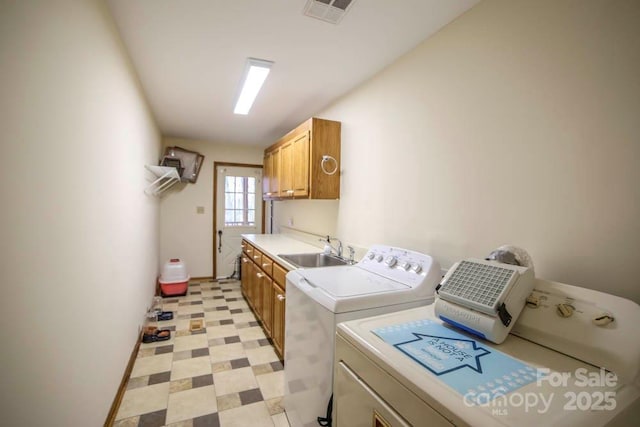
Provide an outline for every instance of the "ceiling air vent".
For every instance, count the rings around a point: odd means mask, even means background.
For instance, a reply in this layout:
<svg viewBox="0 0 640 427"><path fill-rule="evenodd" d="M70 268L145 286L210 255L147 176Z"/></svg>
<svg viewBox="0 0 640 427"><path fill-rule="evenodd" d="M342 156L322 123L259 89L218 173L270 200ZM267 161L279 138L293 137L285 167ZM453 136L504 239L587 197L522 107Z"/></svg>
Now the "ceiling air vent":
<svg viewBox="0 0 640 427"><path fill-rule="evenodd" d="M356 0L308 0L303 13L308 16L322 20L330 23L337 24L339 23L355 1Z"/></svg>

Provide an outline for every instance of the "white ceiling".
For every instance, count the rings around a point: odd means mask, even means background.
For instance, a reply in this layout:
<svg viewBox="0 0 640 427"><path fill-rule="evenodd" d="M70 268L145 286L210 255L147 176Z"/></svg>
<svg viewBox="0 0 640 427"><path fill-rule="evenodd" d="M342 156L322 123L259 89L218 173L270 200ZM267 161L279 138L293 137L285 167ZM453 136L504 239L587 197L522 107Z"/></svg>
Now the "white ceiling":
<svg viewBox="0 0 640 427"><path fill-rule="evenodd" d="M306 119L319 113L323 108L378 72L475 4L479 0L356 0L338 26L303 15L306 0L107 0L117 25L137 71L147 98L163 135L209 141L267 146ZM248 116L234 115L233 108L247 57L253 57L276 62Z"/></svg>

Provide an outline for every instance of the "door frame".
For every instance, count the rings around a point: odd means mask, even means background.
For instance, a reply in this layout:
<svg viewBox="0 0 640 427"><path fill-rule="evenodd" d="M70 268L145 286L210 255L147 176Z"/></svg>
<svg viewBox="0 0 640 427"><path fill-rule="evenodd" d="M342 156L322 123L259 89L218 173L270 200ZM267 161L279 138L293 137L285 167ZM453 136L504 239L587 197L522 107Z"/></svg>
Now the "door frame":
<svg viewBox="0 0 640 427"><path fill-rule="evenodd" d="M217 257L216 253L217 243L217 201L218 195L217 193L218 177L217 167L222 166L256 168L263 169L263 164L251 164L228 162L222 162L214 161L213 168L213 205L212 209L213 225L213 233L212 240L213 244L212 263L213 267L212 272L212 279L217 282ZM262 204L262 216L261 221L263 234L265 229L265 202L263 197L261 202ZM265 179L262 175L262 180ZM260 185L263 185L261 180Z"/></svg>

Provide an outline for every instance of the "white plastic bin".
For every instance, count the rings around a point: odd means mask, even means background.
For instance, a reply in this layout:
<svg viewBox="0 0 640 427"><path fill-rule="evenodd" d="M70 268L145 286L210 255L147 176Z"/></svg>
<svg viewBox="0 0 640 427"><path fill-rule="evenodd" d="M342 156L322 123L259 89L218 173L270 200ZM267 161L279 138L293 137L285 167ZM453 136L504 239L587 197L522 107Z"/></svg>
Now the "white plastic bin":
<svg viewBox="0 0 640 427"><path fill-rule="evenodd" d="M175 258L167 261L163 266L162 272L159 281L162 293L165 296L183 295L186 294L190 277L187 273L185 264L179 259Z"/></svg>
<svg viewBox="0 0 640 427"><path fill-rule="evenodd" d="M175 258L169 260L164 264L161 275L161 280L167 282L178 282L188 280L189 277L187 273L185 264L179 259Z"/></svg>

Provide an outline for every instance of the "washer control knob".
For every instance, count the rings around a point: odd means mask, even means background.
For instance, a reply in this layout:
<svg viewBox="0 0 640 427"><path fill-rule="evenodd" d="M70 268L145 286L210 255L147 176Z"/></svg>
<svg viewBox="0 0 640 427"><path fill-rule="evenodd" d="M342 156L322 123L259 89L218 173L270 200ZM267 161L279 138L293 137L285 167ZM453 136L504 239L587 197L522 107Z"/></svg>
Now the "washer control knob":
<svg viewBox="0 0 640 427"><path fill-rule="evenodd" d="M377 262L381 262L383 260L383 256L380 254L378 254L375 258Z"/></svg>
<svg viewBox="0 0 640 427"><path fill-rule="evenodd" d="M386 263L388 267L393 267L395 266L397 262L397 258L395 256L389 255L385 260L385 265Z"/></svg>
<svg viewBox="0 0 640 427"><path fill-rule="evenodd" d="M598 326L605 326L611 323L615 320L613 316L607 313L602 313L592 319L593 323Z"/></svg>
<svg viewBox="0 0 640 427"><path fill-rule="evenodd" d="M373 260L375 257L375 253L373 252L369 252L371 253L368 253L367 257L371 260Z"/></svg>
<svg viewBox="0 0 640 427"><path fill-rule="evenodd" d="M405 270L406 271L408 271L410 269L411 265L410 263L405 261L401 264L401 268Z"/></svg>
<svg viewBox="0 0 640 427"><path fill-rule="evenodd" d="M574 312L574 307L569 304L565 303L563 304L558 304L556 307L558 315L565 318L572 316Z"/></svg>
<svg viewBox="0 0 640 427"><path fill-rule="evenodd" d="M410 267L410 270L417 274L419 274L422 270L422 266L418 264L415 264Z"/></svg>
<svg viewBox="0 0 640 427"><path fill-rule="evenodd" d="M540 305L540 300L536 295L530 294L526 299L526 306L532 308L538 308Z"/></svg>

